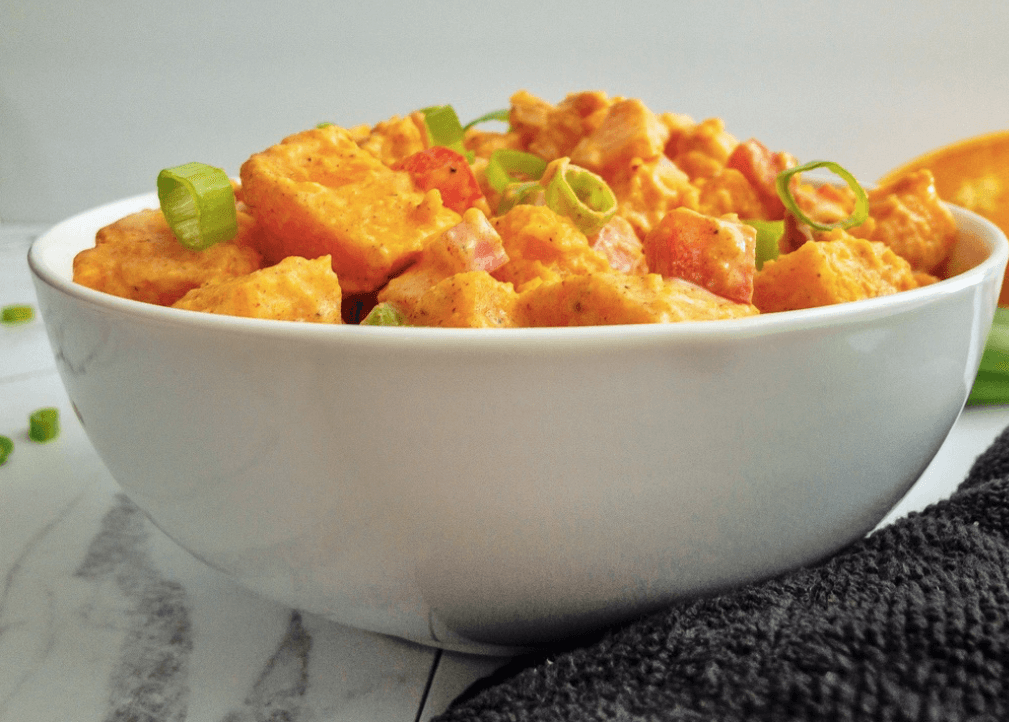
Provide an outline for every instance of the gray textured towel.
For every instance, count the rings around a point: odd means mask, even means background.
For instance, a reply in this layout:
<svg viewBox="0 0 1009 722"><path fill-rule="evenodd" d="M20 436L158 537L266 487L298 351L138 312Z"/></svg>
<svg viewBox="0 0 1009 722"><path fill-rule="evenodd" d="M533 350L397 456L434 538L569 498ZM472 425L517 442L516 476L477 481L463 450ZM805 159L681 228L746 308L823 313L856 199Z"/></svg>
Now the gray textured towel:
<svg viewBox="0 0 1009 722"><path fill-rule="evenodd" d="M525 720L720 720L933 720L937 722L1009 720L1009 429L975 463L969 475L951 497L870 535L820 565L791 572L775 579L668 609L573 645L521 658L467 690L438 720L442 722Z"/></svg>

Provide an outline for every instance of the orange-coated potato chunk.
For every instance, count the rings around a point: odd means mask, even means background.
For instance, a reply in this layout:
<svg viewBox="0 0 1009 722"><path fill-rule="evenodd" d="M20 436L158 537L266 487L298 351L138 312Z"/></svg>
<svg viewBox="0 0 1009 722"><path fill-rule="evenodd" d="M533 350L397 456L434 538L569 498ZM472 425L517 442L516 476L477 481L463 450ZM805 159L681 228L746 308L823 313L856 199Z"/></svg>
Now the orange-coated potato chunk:
<svg viewBox="0 0 1009 722"><path fill-rule="evenodd" d="M366 139L359 141L360 146L371 153L385 164L391 166L407 157L425 149L425 139L423 129L423 120L416 113L406 117L395 116L385 121L380 122L371 128Z"/></svg>
<svg viewBox="0 0 1009 722"><path fill-rule="evenodd" d="M525 91L518 91L511 97L510 124L526 149L549 161L570 155L575 146L586 136L592 133L603 121L612 102L605 93L597 91L571 93L556 106L536 97Z"/></svg>
<svg viewBox="0 0 1009 722"><path fill-rule="evenodd" d="M426 291L406 316L411 325L481 328L499 328L515 326L514 315L517 297L512 284L498 281L485 271L470 271L455 274L437 283Z"/></svg>
<svg viewBox="0 0 1009 722"><path fill-rule="evenodd" d="M882 242L908 261L914 270L934 273L947 257L956 238L957 226L951 212L943 204L936 191L932 174L929 170L920 170L910 174L888 185L869 191L870 217L867 222L851 230L852 235Z"/></svg>
<svg viewBox="0 0 1009 722"><path fill-rule="evenodd" d="M400 275L390 280L377 296L378 302L388 302L408 317L412 315L420 299L429 289L443 280L458 273L473 271L492 272L508 260L499 236L482 212L474 207L466 211L461 222L445 231L430 242L424 250L419 260Z"/></svg>
<svg viewBox="0 0 1009 722"><path fill-rule="evenodd" d="M610 271L570 276L557 280L544 282L521 293L517 313L523 326L568 326L655 323L736 318L757 314L755 306L731 301L681 279L663 277L655 273L636 276Z"/></svg>
<svg viewBox="0 0 1009 722"><path fill-rule="evenodd" d="M636 159L607 180L618 200L618 214L630 223L639 237L643 238L670 210L678 207L699 208L699 188L692 184L688 175L667 157L663 155L649 160Z"/></svg>
<svg viewBox="0 0 1009 722"><path fill-rule="evenodd" d="M273 244L266 254L271 264L291 254L308 258L330 255L344 292L350 294L373 292L417 257L429 237L459 222L460 215L444 207L438 191L420 192L408 172L392 170L371 153L360 148L348 132L333 125L297 133L276 145L250 157L241 168L244 201Z"/></svg>
<svg viewBox="0 0 1009 722"><path fill-rule="evenodd" d="M605 176L609 170L629 164L634 158L645 159L655 158L662 154L671 132L640 100L628 99L615 102L608 110L601 124L590 134L585 136L571 152L571 163Z"/></svg>
<svg viewBox="0 0 1009 722"><path fill-rule="evenodd" d="M605 254L592 248L587 238L568 217L557 214L546 206L516 205L503 216L496 217L492 222L502 241L509 260L492 274L500 280L510 282L517 288L532 280L553 274L575 274L609 270L611 265Z"/></svg>
<svg viewBox="0 0 1009 722"><path fill-rule="evenodd" d="M238 211L238 235L229 242L217 244L204 251L194 251L185 247L177 240L160 210L151 209L136 212L100 229L96 236L96 245L79 253L73 261L73 280L85 286L117 296L159 305L171 305L189 291L206 283L241 276L261 268L261 255L255 250L257 229L252 217L242 211Z"/></svg>
<svg viewBox="0 0 1009 722"><path fill-rule="evenodd" d="M711 177L698 179L695 183L699 190L698 211L706 215L717 216L733 213L744 219L764 219L768 217L768 212L758 191L740 171L734 168L726 167Z"/></svg>
<svg viewBox="0 0 1009 722"><path fill-rule="evenodd" d="M178 308L227 315L266 319L324 323L342 323L341 312L342 293L336 274L332 271L330 259L326 256L311 260L292 255L277 264L240 277L210 283L190 291L172 306Z"/></svg>
<svg viewBox="0 0 1009 722"><path fill-rule="evenodd" d="M920 284L908 262L881 243L855 238L843 233L835 232L835 240L823 241L808 241L797 250L765 263L754 279L753 303L764 313L816 307L870 298L916 288Z"/></svg>

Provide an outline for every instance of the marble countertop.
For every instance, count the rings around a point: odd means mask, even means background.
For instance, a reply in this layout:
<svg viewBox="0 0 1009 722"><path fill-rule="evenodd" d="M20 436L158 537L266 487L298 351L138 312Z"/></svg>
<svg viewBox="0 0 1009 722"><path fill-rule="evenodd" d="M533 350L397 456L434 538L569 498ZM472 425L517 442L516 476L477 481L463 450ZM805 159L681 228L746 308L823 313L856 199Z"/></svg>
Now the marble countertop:
<svg viewBox="0 0 1009 722"><path fill-rule="evenodd" d="M0 433L15 440L15 448L0 474L0 721L117 720L237 722L265 719L329 721L424 721L441 712L469 684L493 671L504 660L451 653L345 627L255 596L184 552L157 530L119 490L92 449L71 409L54 364L41 319L26 324L0 327ZM926 473L883 523L949 495L972 462L1009 423L1009 408L967 409ZM0 305L36 302L25 258L30 241L42 228L0 225ZM58 439L42 445L28 440L29 413L47 405L61 411L62 432Z"/></svg>

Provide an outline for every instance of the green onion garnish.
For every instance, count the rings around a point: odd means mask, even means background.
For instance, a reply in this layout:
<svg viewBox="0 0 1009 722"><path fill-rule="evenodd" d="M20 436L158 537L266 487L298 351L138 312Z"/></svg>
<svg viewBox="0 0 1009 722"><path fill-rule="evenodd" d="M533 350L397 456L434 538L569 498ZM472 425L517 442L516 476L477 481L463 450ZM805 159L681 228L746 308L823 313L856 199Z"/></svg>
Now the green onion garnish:
<svg viewBox="0 0 1009 722"><path fill-rule="evenodd" d="M237 234L237 220L235 196L230 180L224 170L204 164L194 162L162 170L157 179L158 194L162 212L175 236L186 247L193 250L203 250L217 243L229 240Z"/></svg>
<svg viewBox="0 0 1009 722"><path fill-rule="evenodd" d="M586 236L596 233L613 217L617 209L617 200L613 192L601 177L583 168L570 164L566 157L550 163L551 169L540 182L546 181L545 201L547 206L556 213L568 216Z"/></svg>
<svg viewBox="0 0 1009 722"><path fill-rule="evenodd" d="M4 436L0 436L0 465L4 464L12 452L14 447L13 441L8 437Z"/></svg>
<svg viewBox="0 0 1009 722"><path fill-rule="evenodd" d="M24 323L31 321L34 317L34 309L31 305L23 304L11 305L3 307L2 312L2 323L8 325Z"/></svg>
<svg viewBox="0 0 1009 722"><path fill-rule="evenodd" d="M545 205L545 189L539 181L527 181L529 182L512 183L506 186L502 193L497 210L497 215L503 215L517 205L523 204L536 205Z"/></svg>
<svg viewBox="0 0 1009 722"><path fill-rule="evenodd" d="M760 270L765 262L776 259L780 254L779 242L784 233L784 221L776 221L756 219L749 219L741 221L755 228L757 232L755 250L756 269Z"/></svg>
<svg viewBox="0 0 1009 722"><path fill-rule="evenodd" d="M966 404L970 406L988 406L1009 404L1009 377L999 374L993 374L980 370L976 377Z"/></svg>
<svg viewBox="0 0 1009 722"><path fill-rule="evenodd" d="M776 190L784 205L798 220L816 230L827 231L839 228L844 229L860 225L867 220L869 213L869 205L867 196L864 190L851 173L838 164L830 161L814 161L780 172L776 178ZM793 176L799 173L816 169L817 168L826 168L843 179L855 194L856 198L855 206L851 215L846 220L830 224L821 224L808 217L799 207L790 189L790 181Z"/></svg>
<svg viewBox="0 0 1009 722"><path fill-rule="evenodd" d="M981 359L978 373L967 401L967 405L994 405L1009 404L1009 308L1000 307L996 310L994 318Z"/></svg>
<svg viewBox="0 0 1009 722"><path fill-rule="evenodd" d="M422 109L429 142L431 146L444 146L464 154L463 140L464 131L454 108L450 105L441 105Z"/></svg>
<svg viewBox="0 0 1009 722"><path fill-rule="evenodd" d="M29 437L36 442L46 442L56 438L60 434L59 415L58 409L52 407L37 410L30 415L29 420Z"/></svg>
<svg viewBox="0 0 1009 722"><path fill-rule="evenodd" d="M405 315L394 306L387 302L383 302L376 305L361 322L361 325L392 326L407 326L408 325Z"/></svg>
<svg viewBox="0 0 1009 722"><path fill-rule="evenodd" d="M492 111L483 115L463 126L464 131L478 124L491 121L495 121L508 122L510 119L510 111L507 109L499 109L501 110Z"/></svg>
<svg viewBox="0 0 1009 722"><path fill-rule="evenodd" d="M547 162L534 154L512 149L498 149L493 152L488 162L485 173L488 182L495 191L502 193L508 185L525 180L537 180L541 178L547 166Z"/></svg>

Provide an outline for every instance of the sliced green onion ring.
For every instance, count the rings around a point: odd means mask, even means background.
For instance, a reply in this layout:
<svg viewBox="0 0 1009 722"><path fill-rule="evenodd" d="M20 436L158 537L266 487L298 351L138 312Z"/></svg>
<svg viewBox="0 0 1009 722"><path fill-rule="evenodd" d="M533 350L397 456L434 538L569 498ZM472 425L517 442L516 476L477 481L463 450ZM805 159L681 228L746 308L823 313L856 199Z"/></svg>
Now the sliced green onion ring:
<svg viewBox="0 0 1009 722"><path fill-rule="evenodd" d="M504 188L497 209L497 215L503 215L517 205L523 204L534 205L545 205L545 189L539 181L530 181L526 182L512 183Z"/></svg>
<svg viewBox="0 0 1009 722"><path fill-rule="evenodd" d="M6 325L10 325L30 322L34 317L34 310L33 306L25 304L19 304L17 305L9 305L2 308L2 323Z"/></svg>
<svg viewBox="0 0 1009 722"><path fill-rule="evenodd" d="M463 131L467 130L476 125L486 122L494 121L509 122L510 118L510 113L509 109L500 109L485 114L471 121L464 126L463 127Z"/></svg>
<svg viewBox="0 0 1009 722"><path fill-rule="evenodd" d="M540 180L547 166L547 162L534 154L512 149L498 149L493 152L488 162L485 173L488 182L495 191L502 193L508 185L525 180ZM523 176L523 179L515 178L516 174Z"/></svg>
<svg viewBox="0 0 1009 722"><path fill-rule="evenodd" d="M869 213L868 199L865 191L851 173L835 162L829 161L813 161L781 172L776 178L776 190L786 208L801 222L816 230L827 231L840 228L844 229L860 225L867 220ZM852 214L846 220L830 224L821 224L808 217L799 207L791 191L790 184L791 178L799 173L813 170L818 168L826 168L843 179L855 194L856 200Z"/></svg>
<svg viewBox="0 0 1009 722"><path fill-rule="evenodd" d="M382 302L373 307L366 317L360 323L360 325L393 326L405 326L409 325L405 315L393 305L387 302Z"/></svg>
<svg viewBox="0 0 1009 722"><path fill-rule="evenodd" d="M234 190L226 173L221 169L201 163L193 162L162 170L156 180L161 209L172 231L181 244L192 250L204 250L218 243L230 240L237 234L238 228Z"/></svg>
<svg viewBox="0 0 1009 722"><path fill-rule="evenodd" d="M49 407L40 409L32 413L29 418L29 437L36 442L46 442L54 439L60 434L59 413L55 407Z"/></svg>
<svg viewBox="0 0 1009 722"><path fill-rule="evenodd" d="M545 197L546 205L556 213L568 216L586 236L596 233L613 217L617 209L617 200L613 192L601 177L583 168L570 164L569 158L561 158L550 163L546 172L540 182L546 187Z"/></svg>
<svg viewBox="0 0 1009 722"><path fill-rule="evenodd" d="M14 447L13 440L5 436L0 436L0 465L3 465L13 451Z"/></svg>
<svg viewBox="0 0 1009 722"><path fill-rule="evenodd" d="M776 259L780 252L779 242L784 233L784 221L777 221L757 219L747 219L742 222L755 228L757 232L755 253L756 269L760 270L767 261Z"/></svg>

